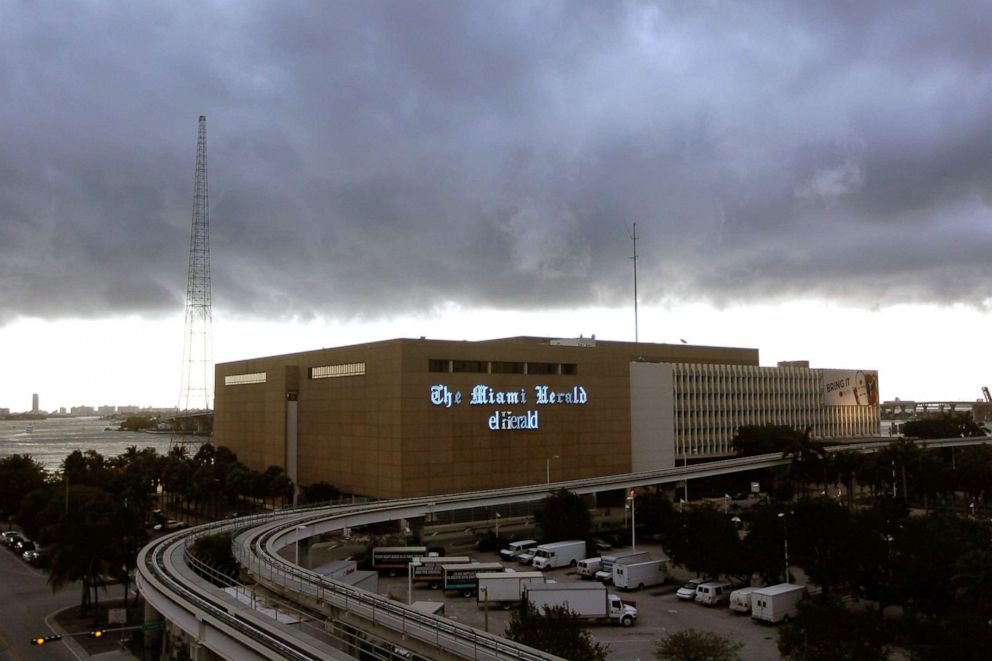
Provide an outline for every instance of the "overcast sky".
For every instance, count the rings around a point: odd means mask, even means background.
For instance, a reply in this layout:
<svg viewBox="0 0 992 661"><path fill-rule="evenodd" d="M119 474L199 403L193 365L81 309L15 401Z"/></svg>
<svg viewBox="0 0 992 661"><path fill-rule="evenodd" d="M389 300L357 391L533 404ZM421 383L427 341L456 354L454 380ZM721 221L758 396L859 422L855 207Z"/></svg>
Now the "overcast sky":
<svg viewBox="0 0 992 661"><path fill-rule="evenodd" d="M490 337L504 328L474 324L483 314L512 314L535 325L507 330L535 335L591 333L632 340L631 224L637 222L639 295L648 323L640 339L677 342L682 334L733 346L761 340L762 359L784 352L776 330L803 310L803 325L836 332L801 340L783 359L817 355L819 342L834 342L839 367L879 368L883 397L976 397L991 366L987 345L963 347L990 330L992 229L992 6L985 3L605 2L53 2L0 0L0 407L27 408L31 388L53 393L54 380L93 380L92 366L70 358L120 362L122 328L141 327L129 359L174 361L161 392L177 392L192 198L197 116L208 117L212 283L218 360L396 336ZM94 401L78 388L58 404L171 403L138 372L127 390L98 390L113 402ZM916 362L919 378L945 384L923 394L912 381L894 392L899 360ZM702 337L700 318L710 313L725 334ZM886 328L864 356L868 322ZM952 378L948 358L975 371ZM767 337L745 332L751 324L767 324ZM831 310L853 315L843 329ZM52 364L53 342L65 353Z"/></svg>

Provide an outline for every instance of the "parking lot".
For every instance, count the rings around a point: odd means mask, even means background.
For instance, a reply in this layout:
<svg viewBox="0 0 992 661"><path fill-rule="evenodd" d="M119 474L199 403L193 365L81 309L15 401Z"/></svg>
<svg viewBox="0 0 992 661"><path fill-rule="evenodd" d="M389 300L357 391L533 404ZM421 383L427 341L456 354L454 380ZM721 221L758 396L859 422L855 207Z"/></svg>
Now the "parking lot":
<svg viewBox="0 0 992 661"><path fill-rule="evenodd" d="M718 633L743 644L742 655L744 659L777 659L777 628L753 622L749 616L737 614L724 606L711 608L678 599L673 591L690 575L676 568L674 580L664 585L639 591L617 592L623 599L636 602L638 613L637 624L629 628L604 624L591 624L588 629L596 641L610 646L609 660L654 659L655 642L669 633L689 628ZM430 589L425 585L413 587L412 601L444 601L445 616L480 629L487 629L490 633L502 634L512 613L498 608L479 609L475 598L466 598L456 593ZM382 575L379 580L380 593L405 601L409 597L407 576L390 577ZM548 577L558 582L581 581L573 569L561 568L547 572ZM478 562L500 562L499 554L475 552L470 554ZM655 559L665 556L657 544L638 544L638 551L647 550ZM511 562L503 562L506 567L523 570L524 566ZM625 549L615 549L612 553L621 552Z"/></svg>

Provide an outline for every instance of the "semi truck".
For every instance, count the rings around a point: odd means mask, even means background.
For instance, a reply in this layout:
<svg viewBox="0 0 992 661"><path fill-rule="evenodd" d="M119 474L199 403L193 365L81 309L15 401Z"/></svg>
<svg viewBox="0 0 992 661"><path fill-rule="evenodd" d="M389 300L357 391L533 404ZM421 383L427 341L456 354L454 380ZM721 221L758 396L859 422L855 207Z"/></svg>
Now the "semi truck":
<svg viewBox="0 0 992 661"><path fill-rule="evenodd" d="M577 564L576 574L583 579L588 580L594 578L596 573L600 570L602 561L601 557L581 559Z"/></svg>
<svg viewBox="0 0 992 661"><path fill-rule="evenodd" d="M772 623L787 622L798 614L798 603L807 597L807 591L805 586L788 583L783 583L759 589L751 593L751 615L753 619Z"/></svg>
<svg viewBox="0 0 992 661"><path fill-rule="evenodd" d="M537 546L537 541L532 539L526 540L519 540L509 543L506 548L500 550L500 556L505 561L515 560L520 554Z"/></svg>
<svg viewBox="0 0 992 661"><path fill-rule="evenodd" d="M441 585L443 581L443 572L442 567L446 564L462 564L472 562L471 558L467 556L438 556L434 557L429 557L417 558L412 561L411 566L413 571L412 580L413 583L427 583L431 589L438 589Z"/></svg>
<svg viewBox="0 0 992 661"><path fill-rule="evenodd" d="M621 600L619 596L608 592L606 586L595 583L546 583L525 586L525 599L539 612L549 607L564 606L583 619L607 623L617 624L628 627L635 623L637 616L636 607Z"/></svg>
<svg viewBox="0 0 992 661"><path fill-rule="evenodd" d="M600 569L595 574L595 578L601 582L607 584L612 583L613 573L613 568L615 564L631 564L650 560L650 554L645 551L640 552L629 552L602 556Z"/></svg>
<svg viewBox="0 0 992 661"><path fill-rule="evenodd" d="M667 560L650 560L643 562L638 562L630 564L614 564L612 580L615 587L625 590L642 589L664 583L668 576Z"/></svg>
<svg viewBox="0 0 992 661"><path fill-rule="evenodd" d="M506 610L520 603L524 595L524 588L529 585L546 583L545 575L540 572L522 572L486 572L477 574L478 588L476 593L477 603L481 608L487 604L499 606Z"/></svg>
<svg viewBox="0 0 992 661"><path fill-rule="evenodd" d="M401 571L407 571L409 563L416 558L427 556L428 552L426 546L397 546L395 547L374 547L372 551L371 566L372 570L386 570L390 576L395 576Z"/></svg>
<svg viewBox="0 0 992 661"><path fill-rule="evenodd" d="M470 597L475 593L478 587L478 574L488 572L500 572L504 569L501 563L459 563L448 565L442 565L443 579L443 590L448 591L458 590L462 592L463 596Z"/></svg>
<svg viewBox="0 0 992 661"><path fill-rule="evenodd" d="M578 561L584 558L586 553L586 543L582 540L569 540L553 543L540 545L536 547L532 564L537 570L546 570L560 567L577 565Z"/></svg>

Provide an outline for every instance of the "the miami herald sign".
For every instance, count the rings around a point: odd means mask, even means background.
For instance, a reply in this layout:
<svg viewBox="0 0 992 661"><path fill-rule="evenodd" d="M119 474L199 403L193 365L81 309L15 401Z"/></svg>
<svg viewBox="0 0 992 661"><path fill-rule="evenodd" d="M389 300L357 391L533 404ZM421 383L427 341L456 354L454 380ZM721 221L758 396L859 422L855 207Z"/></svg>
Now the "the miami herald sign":
<svg viewBox="0 0 992 661"><path fill-rule="evenodd" d="M525 387L509 390L498 390L483 384L477 384L468 392L467 406L493 406L497 407L488 418L488 428L494 431L513 430L531 430L538 429L540 425L540 408L550 405L582 406L588 402L588 394L584 387L578 386L563 390L556 390L546 385L535 385L529 390ZM430 386L430 401L434 406L448 408L461 406L466 400L461 391L442 384ZM521 413L509 408L504 409L498 408L504 406L534 406Z"/></svg>

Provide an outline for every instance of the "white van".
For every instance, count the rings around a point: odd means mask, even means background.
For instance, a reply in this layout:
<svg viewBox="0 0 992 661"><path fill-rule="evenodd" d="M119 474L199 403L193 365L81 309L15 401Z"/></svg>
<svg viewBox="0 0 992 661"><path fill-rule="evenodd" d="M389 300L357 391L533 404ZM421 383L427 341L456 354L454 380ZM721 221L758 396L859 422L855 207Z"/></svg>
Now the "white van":
<svg viewBox="0 0 992 661"><path fill-rule="evenodd" d="M700 584L696 590L695 597L695 601L704 605L715 606L729 601L733 587L731 583L722 581L713 581Z"/></svg>
<svg viewBox="0 0 992 661"><path fill-rule="evenodd" d="M736 612L749 614L751 611L751 594L761 588L757 587L744 587L731 592L729 600L729 608Z"/></svg>

